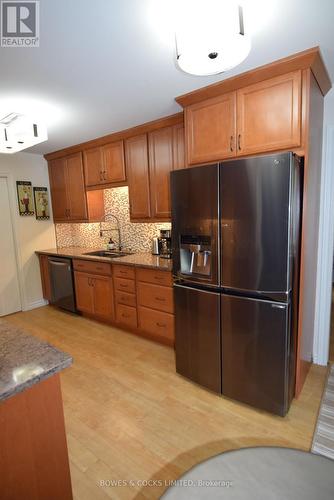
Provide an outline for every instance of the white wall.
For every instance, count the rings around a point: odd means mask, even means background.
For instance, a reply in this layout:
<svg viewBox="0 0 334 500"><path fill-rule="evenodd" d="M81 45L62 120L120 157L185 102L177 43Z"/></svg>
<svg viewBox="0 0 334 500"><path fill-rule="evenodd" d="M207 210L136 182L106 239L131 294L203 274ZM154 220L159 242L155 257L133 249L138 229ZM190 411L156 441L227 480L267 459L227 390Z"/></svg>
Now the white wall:
<svg viewBox="0 0 334 500"><path fill-rule="evenodd" d="M313 355L314 361L316 364L326 365L328 360L328 353L331 312L332 290L333 251L334 231L334 88L325 96L324 119L324 133L322 166L320 211L317 280L315 284L317 288L317 295L315 321L315 329Z"/></svg>
<svg viewBox="0 0 334 500"><path fill-rule="evenodd" d="M9 174L9 179L12 185L12 204L14 231L17 245L17 256L22 306L23 310L34 308L44 304L42 292L38 259L34 252L39 249L55 248L56 244L54 226L52 218L48 221L37 221L35 216L19 216L16 192L16 180L31 181L33 186L49 187L49 182L47 164L43 157L40 155L25 153L17 153L12 155L0 154L0 173Z"/></svg>

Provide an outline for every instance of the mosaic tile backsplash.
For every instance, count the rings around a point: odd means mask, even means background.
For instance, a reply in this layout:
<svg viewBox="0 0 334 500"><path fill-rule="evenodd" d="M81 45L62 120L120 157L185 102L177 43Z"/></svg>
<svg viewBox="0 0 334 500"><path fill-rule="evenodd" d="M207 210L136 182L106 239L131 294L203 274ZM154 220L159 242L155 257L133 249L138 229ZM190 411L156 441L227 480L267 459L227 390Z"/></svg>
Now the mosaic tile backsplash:
<svg viewBox="0 0 334 500"><path fill-rule="evenodd" d="M171 229L170 223L130 223L128 188L124 187L104 190L105 211L107 222L102 223L103 229L113 228L112 232L104 233L103 237L99 237L100 226L98 223L68 224L55 224L56 230L57 245L59 248L72 246L81 247L105 248L111 236L117 245L118 243L118 236L115 221L108 217L108 214L112 214L118 217L121 229L121 235L123 248L136 252L151 252L151 239L159 234L160 229Z"/></svg>

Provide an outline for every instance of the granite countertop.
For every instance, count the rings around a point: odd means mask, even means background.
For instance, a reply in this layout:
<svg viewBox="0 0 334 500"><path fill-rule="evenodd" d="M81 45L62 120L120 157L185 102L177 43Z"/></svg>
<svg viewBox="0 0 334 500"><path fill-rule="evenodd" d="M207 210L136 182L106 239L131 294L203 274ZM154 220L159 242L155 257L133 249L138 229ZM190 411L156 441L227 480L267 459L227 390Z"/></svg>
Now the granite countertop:
<svg viewBox="0 0 334 500"><path fill-rule="evenodd" d="M42 341L37 338L30 335L0 319L0 402L32 386L66 368L71 365L73 361L71 356Z"/></svg>
<svg viewBox="0 0 334 500"><path fill-rule="evenodd" d="M114 258L86 255L86 253L101 250L101 248L66 247L64 248L56 248L36 251L37 254L53 255L60 257L77 258L96 261L121 264L139 267L151 268L168 271L172 271L172 260L161 258L150 253L137 253L130 255L119 257L112 257Z"/></svg>

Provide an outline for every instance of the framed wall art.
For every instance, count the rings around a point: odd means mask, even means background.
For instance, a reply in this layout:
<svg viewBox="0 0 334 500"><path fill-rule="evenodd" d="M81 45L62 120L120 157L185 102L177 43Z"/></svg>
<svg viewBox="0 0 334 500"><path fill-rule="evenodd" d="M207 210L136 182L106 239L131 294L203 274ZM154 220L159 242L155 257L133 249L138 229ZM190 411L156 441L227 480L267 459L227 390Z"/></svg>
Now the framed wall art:
<svg viewBox="0 0 334 500"><path fill-rule="evenodd" d="M34 187L33 190L34 194L34 198L36 218L38 220L47 220L50 218L49 203L48 191L46 187Z"/></svg>
<svg viewBox="0 0 334 500"><path fill-rule="evenodd" d="M34 215L34 206L33 197L32 186L31 182L25 181L16 181L19 210L19 214L22 216L27 216Z"/></svg>

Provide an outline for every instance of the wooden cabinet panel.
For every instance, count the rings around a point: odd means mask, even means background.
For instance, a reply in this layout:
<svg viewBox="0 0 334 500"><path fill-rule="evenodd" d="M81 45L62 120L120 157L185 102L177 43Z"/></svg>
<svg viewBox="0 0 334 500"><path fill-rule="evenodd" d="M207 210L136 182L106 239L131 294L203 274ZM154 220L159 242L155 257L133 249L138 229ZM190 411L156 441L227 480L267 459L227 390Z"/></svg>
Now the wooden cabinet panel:
<svg viewBox="0 0 334 500"><path fill-rule="evenodd" d="M142 306L159 310L164 312L173 313L174 308L173 305L173 289L169 287L160 286L147 283L138 283L137 290L137 296L138 304Z"/></svg>
<svg viewBox="0 0 334 500"><path fill-rule="evenodd" d="M74 259L73 261L73 265L74 269L79 271L86 272L93 274L96 274L111 275L111 265L107 263L88 260L80 259Z"/></svg>
<svg viewBox="0 0 334 500"><path fill-rule="evenodd" d="M209 99L192 105L186 108L185 113L185 121L187 145L187 157L189 164L196 164L218 160L235 156L236 122L236 92L231 92L218 97Z"/></svg>
<svg viewBox="0 0 334 500"><path fill-rule="evenodd" d="M142 330L147 332L153 336L158 340L165 341L170 344L174 341L174 315L166 313L149 309L145 307L138 307L138 314L139 328Z"/></svg>
<svg viewBox="0 0 334 500"><path fill-rule="evenodd" d="M91 276L93 289L94 305L94 314L100 317L103 317L111 321L114 317L113 290L112 281L111 277L96 276Z"/></svg>
<svg viewBox="0 0 334 500"><path fill-rule="evenodd" d="M248 86L237 91L237 109L238 155L242 155L290 148L300 146L301 138L300 122L301 118L301 72L297 71Z"/></svg>
<svg viewBox="0 0 334 500"><path fill-rule="evenodd" d="M132 293L117 291L115 291L115 296L116 308L118 304L120 304L127 305L132 307L136 307L136 295Z"/></svg>
<svg viewBox="0 0 334 500"><path fill-rule="evenodd" d="M115 289L121 291L125 291L131 293L135 293L135 284L134 280L125 279L121 278L115 278Z"/></svg>
<svg viewBox="0 0 334 500"><path fill-rule="evenodd" d="M118 304L116 314L117 322L128 326L132 328L137 328L137 312L136 308L127 306L127 305Z"/></svg>
<svg viewBox="0 0 334 500"><path fill-rule="evenodd" d="M59 158L61 159L56 159L49 162L49 173L51 196L52 201L53 217L55 221L67 221L68 217L67 195L66 166L66 158Z"/></svg>
<svg viewBox="0 0 334 500"><path fill-rule="evenodd" d="M75 281L75 291L77 307L79 311L85 312L89 314L94 314L94 304L93 289L90 275L86 273L75 271L74 275Z"/></svg>
<svg viewBox="0 0 334 500"><path fill-rule="evenodd" d="M182 169L186 167L185 150L185 132L183 123L174 126L173 129L173 170Z"/></svg>
<svg viewBox="0 0 334 500"><path fill-rule="evenodd" d="M70 212L70 216L71 220L83 220L88 218L86 195L85 194L85 187L83 170L82 157L81 153L77 153L67 157L66 160L67 182L67 191L68 205Z"/></svg>
<svg viewBox="0 0 334 500"><path fill-rule="evenodd" d="M123 141L118 141L106 145L102 147L103 171L102 173L103 183L120 183L126 181L126 175L124 153L124 146Z"/></svg>
<svg viewBox="0 0 334 500"><path fill-rule="evenodd" d="M172 273L167 271L161 271L153 269L143 268L139 268L136 270L137 276L137 280L142 282L146 282L171 287L172 285Z"/></svg>
<svg viewBox="0 0 334 500"><path fill-rule="evenodd" d="M48 260L48 256L46 255L39 255L40 270L41 274L41 278L43 294L44 299L48 300L49 302L51 299L51 286L49 268Z"/></svg>
<svg viewBox="0 0 334 500"><path fill-rule="evenodd" d="M139 136L133 137L125 141L125 148L127 175L129 188L130 216L131 220L138 220L149 219L151 216L150 195L149 176L148 150L147 143L147 135L145 134Z"/></svg>
<svg viewBox="0 0 334 500"><path fill-rule="evenodd" d="M135 279L135 271L134 267L127 266L123 265L117 265L113 264L113 273L114 277L124 278L131 279Z"/></svg>
<svg viewBox="0 0 334 500"><path fill-rule="evenodd" d="M85 187L83 166L81 153L77 153L63 158L57 159L49 162L49 171L51 194L54 222L81 222L89 221L94 222L102 220L104 216L104 199L102 190L92 193L86 192Z"/></svg>
<svg viewBox="0 0 334 500"><path fill-rule="evenodd" d="M149 134L149 152L151 203L152 217L159 220L169 219L171 215L170 206L170 173L173 169L173 130L171 126L166 128L159 129Z"/></svg>
<svg viewBox="0 0 334 500"><path fill-rule="evenodd" d="M102 152L100 147L90 149L83 151L83 159L84 163L85 175L86 186L92 186L97 185L103 180L102 171L103 173Z"/></svg>

